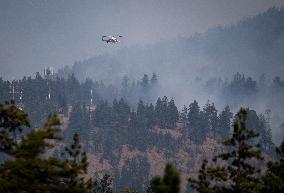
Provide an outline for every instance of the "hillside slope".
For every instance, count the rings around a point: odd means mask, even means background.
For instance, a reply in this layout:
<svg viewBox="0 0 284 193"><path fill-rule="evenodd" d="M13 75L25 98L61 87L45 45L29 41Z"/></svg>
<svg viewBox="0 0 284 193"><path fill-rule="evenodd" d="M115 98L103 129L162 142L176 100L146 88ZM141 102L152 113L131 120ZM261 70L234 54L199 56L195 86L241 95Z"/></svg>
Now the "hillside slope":
<svg viewBox="0 0 284 193"><path fill-rule="evenodd" d="M184 83L197 77L220 76L230 77L235 72L244 72L249 75L254 76L258 76L262 73L276 75L280 75L284 73L283 62L284 57L283 53L284 47L284 8L271 8L265 12L250 18L244 19L235 25L229 26L218 26L213 28L202 34L197 34L189 38L185 38L179 37L175 39L145 46L135 46L122 49L113 53L94 57L87 60L74 63L72 71L81 79L89 77L99 80L103 80L113 82L120 80L122 76L137 77L144 73L158 72L162 79L166 83L173 82Z"/></svg>

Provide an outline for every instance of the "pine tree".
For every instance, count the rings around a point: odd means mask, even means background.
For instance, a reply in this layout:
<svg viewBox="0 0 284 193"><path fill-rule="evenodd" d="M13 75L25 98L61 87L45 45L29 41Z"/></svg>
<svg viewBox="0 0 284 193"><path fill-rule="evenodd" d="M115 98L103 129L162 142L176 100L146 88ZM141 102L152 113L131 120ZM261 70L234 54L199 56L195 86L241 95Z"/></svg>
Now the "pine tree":
<svg viewBox="0 0 284 193"><path fill-rule="evenodd" d="M200 119L200 108L197 101L195 99L194 102L189 105L187 118L188 120L189 127L194 128L194 129L199 127Z"/></svg>
<svg viewBox="0 0 284 193"><path fill-rule="evenodd" d="M84 152L80 149L82 149L82 144L81 146L79 136L76 132L73 136L73 142L70 146L65 148L65 170L66 170L68 174L68 178L65 178L64 183L74 192L88 192L88 191L90 187L91 186L90 181L85 182L83 176L82 178L82 174L86 174L88 165L86 152Z"/></svg>
<svg viewBox="0 0 284 193"><path fill-rule="evenodd" d="M127 126L130 114L130 108L128 104L127 104L123 98L122 97L119 101L118 106L118 110L117 114L118 120L120 126L125 127Z"/></svg>
<svg viewBox="0 0 284 193"><path fill-rule="evenodd" d="M17 141L19 134L21 134L24 128L29 127L30 127L30 122L29 122L27 113L21 110L15 105L14 101L9 102L6 102L5 105L0 104L0 151L2 151L9 154L17 145Z"/></svg>
<svg viewBox="0 0 284 193"><path fill-rule="evenodd" d="M76 103L73 107L71 112L70 117L67 133L67 141L70 143L73 135L73 133L77 133L84 138L87 138L88 136L89 128L90 124L90 120L89 118L90 116L85 105L82 105L82 106L78 103Z"/></svg>
<svg viewBox="0 0 284 193"><path fill-rule="evenodd" d="M149 85L149 78L147 74L144 74L144 75L141 81L141 85L143 88L147 88Z"/></svg>
<svg viewBox="0 0 284 193"><path fill-rule="evenodd" d="M180 116L180 122L181 120L184 125L185 128L187 125L188 119L187 121L188 109L184 104L184 106L181 112L179 118Z"/></svg>
<svg viewBox="0 0 284 193"><path fill-rule="evenodd" d="M155 107L155 112L156 124L160 126L162 125L163 113L162 101L160 97L158 97Z"/></svg>
<svg viewBox="0 0 284 193"><path fill-rule="evenodd" d="M168 99L165 95L162 100L161 111L160 119L161 117L160 123L162 124L158 125L162 128L168 127L167 126L167 122L168 122L167 118L168 112Z"/></svg>
<svg viewBox="0 0 284 193"><path fill-rule="evenodd" d="M115 124L117 125L118 123L119 117L118 119L119 113L119 107L117 99L115 99L113 100L112 109L112 113L113 119Z"/></svg>
<svg viewBox="0 0 284 193"><path fill-rule="evenodd" d="M155 126L155 112L153 104L151 102L151 104L146 106L146 114L147 124L147 128L151 128Z"/></svg>
<svg viewBox="0 0 284 193"><path fill-rule="evenodd" d="M261 187L260 174L260 170L256 168L252 165L251 161L258 161L262 159L260 150L258 146L252 144L250 141L258 136L253 130L246 127L246 121L247 117L248 109L241 108L239 112L238 112L234 121L233 127L234 129L232 137L224 142L224 145L229 146L231 151L227 153L222 153L212 160L216 162L221 159L222 166L216 166L205 168L209 172L207 176L210 180L210 185L207 184L206 187L209 192L213 192L250 193L254 193L259 191ZM195 181L189 180L193 182L192 185L197 188L201 186L196 186L196 184L202 183L200 179Z"/></svg>
<svg viewBox="0 0 284 193"><path fill-rule="evenodd" d="M157 82L158 82L157 78L157 74L155 73L153 73L150 81L152 86L156 86Z"/></svg>
<svg viewBox="0 0 284 193"><path fill-rule="evenodd" d="M70 182L72 178L74 183L75 181L74 176L81 174L82 169L81 165L71 165L67 162L48 155L48 150L51 150L61 138L58 133L60 132L60 120L54 115L50 115L43 128L39 130L32 130L27 134L21 136L21 140L13 141L13 131L1 132L0 142L1 146L1 151L8 154L10 159L6 160L3 164L0 165L0 192L31 192L44 193L48 192L63 193L79 192L84 193L88 193L88 184L77 181L74 186L69 186L68 182ZM3 113L3 108L5 110L16 107L8 105L6 106L1 105L1 109L0 118L2 126L1 129L9 129L11 124L20 127L24 125L27 126L29 125L26 114L15 109L16 114ZM11 122L11 120L15 120L15 122Z"/></svg>
<svg viewBox="0 0 284 193"><path fill-rule="evenodd" d="M209 101L208 101L204 107L203 110L203 123L205 123L203 130L204 129L210 131L212 131L215 137L216 130L218 126L218 122L219 122L216 108L215 107L214 103L210 104Z"/></svg>
<svg viewBox="0 0 284 193"><path fill-rule="evenodd" d="M197 101L195 99L194 102L189 105L188 113L187 117L188 121L188 126L190 130L191 136L190 136L195 142L199 144L203 143L204 140L206 136L208 128L206 127L208 126L206 118L203 111L200 111L200 108Z"/></svg>
<svg viewBox="0 0 284 193"><path fill-rule="evenodd" d="M104 175L103 175L102 179L96 180L93 182L92 189L92 193L113 193L112 186L112 179L110 175L106 174Z"/></svg>
<svg viewBox="0 0 284 193"><path fill-rule="evenodd" d="M260 135L254 141L254 143L259 143L262 150L263 150L268 153L273 154L272 150L275 149L274 145L272 141L272 137L270 127L268 122L262 114L258 115L257 115L256 111L252 110L251 109L248 113L248 116L246 126L250 128L254 128L255 132L256 132Z"/></svg>
<svg viewBox="0 0 284 193"><path fill-rule="evenodd" d="M167 124L166 124L168 128L175 128L176 126L176 124L179 118L179 113L177 107L176 108L175 103L173 99L171 99L168 103L167 107L166 116L167 114L166 119Z"/></svg>
<svg viewBox="0 0 284 193"><path fill-rule="evenodd" d="M219 136L221 136L222 139L224 139L228 137L229 137L231 125L231 120L233 116L233 114L234 113L230 112L230 109L228 105L224 108L224 109L219 115L219 123L217 128L216 131Z"/></svg>
<svg viewBox="0 0 284 193"><path fill-rule="evenodd" d="M176 170L175 166L171 164L167 164L164 171L164 176L162 177L159 176L153 177L150 183L150 188L148 191L148 192L157 193L178 193L180 190L180 175L178 171Z"/></svg>
<svg viewBox="0 0 284 193"><path fill-rule="evenodd" d="M120 177L118 182L117 189L116 191L121 190L123 190L125 187L137 190L139 192L143 192L144 189L145 191L146 186L149 182L148 178L150 166L146 157L140 156L138 156L131 159L126 160L125 164L124 165L121 170Z"/></svg>
<svg viewBox="0 0 284 193"><path fill-rule="evenodd" d="M121 83L121 95L123 98L127 98L128 100L130 92L129 78L126 76L124 76Z"/></svg>
<svg viewBox="0 0 284 193"><path fill-rule="evenodd" d="M138 129L145 129L147 124L146 111L146 107L143 102L144 101L140 100L137 107L137 123Z"/></svg>
<svg viewBox="0 0 284 193"><path fill-rule="evenodd" d="M113 117L113 113L112 108L107 101L103 101L99 102L96 108L96 110L94 114L94 118L95 126L102 128L104 128L109 125L112 125L114 120Z"/></svg>
<svg viewBox="0 0 284 193"><path fill-rule="evenodd" d="M276 149L280 159L279 161L269 161L267 164L267 168L268 168L265 174L262 179L263 183L263 187L261 191L263 193L268 193L266 192L273 193L277 193L284 192L284 139L279 148Z"/></svg>
<svg viewBox="0 0 284 193"><path fill-rule="evenodd" d="M81 98L80 85L79 81L77 80L74 74L72 74L68 77L66 85L67 86L67 90L68 102L69 100L71 104L74 104L80 102Z"/></svg>
<svg viewBox="0 0 284 193"><path fill-rule="evenodd" d="M193 178L189 178L188 180L191 188L195 189L196 190L200 193L216 193L218 192L211 187L210 186L210 175L208 169L208 165L207 167L208 161L206 160L204 160L199 171L198 180L197 180Z"/></svg>
<svg viewBox="0 0 284 193"><path fill-rule="evenodd" d="M259 134L259 140L260 146L262 150L271 154L273 149L275 149L275 146L272 140L272 136L271 129L269 123L265 118L263 115L259 115L259 129L257 130Z"/></svg>

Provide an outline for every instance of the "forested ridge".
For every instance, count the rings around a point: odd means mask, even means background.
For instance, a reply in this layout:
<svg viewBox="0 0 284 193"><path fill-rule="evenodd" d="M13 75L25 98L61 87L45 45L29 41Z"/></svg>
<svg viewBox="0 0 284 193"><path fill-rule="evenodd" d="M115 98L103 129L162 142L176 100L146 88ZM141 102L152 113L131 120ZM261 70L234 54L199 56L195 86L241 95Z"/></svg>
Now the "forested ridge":
<svg viewBox="0 0 284 193"><path fill-rule="evenodd" d="M97 56L62 68L55 72L48 68L42 73L38 72L33 76L26 76L18 80L5 80L0 77L0 193L116 193L120 192L129 193L195 193L279 193L284 192L284 82L283 78L284 20L284 8L271 8L263 13L245 19L231 26L217 26L201 34L196 34L189 38L180 37L151 45L130 47L118 50L114 53Z"/></svg>
<svg viewBox="0 0 284 193"><path fill-rule="evenodd" d="M174 97L179 106L190 102L198 98L200 103L204 104L209 99L214 102L217 107L222 108L226 105L230 105L231 109L235 112L242 106L248 106L260 112L264 112L268 109L272 110L271 118L274 130L278 132L273 133L274 137L278 138L282 129L284 109L283 104L275 101L279 101L284 97L284 93L277 89L272 89L269 85L273 85L274 77L279 77L280 83L283 73L283 67L284 29L283 23L284 17L283 7L275 7L267 10L262 13L245 18L231 25L218 25L209 29L202 33L198 33L189 37L178 37L174 39L162 41L154 44L141 46L137 45L132 47L120 49L110 53L92 57L88 59L77 61L71 66L67 66L59 70L62 77L67 77L71 72L80 80L84 80L88 77L97 80L102 80L107 84L113 84L120 83L121 79L126 75L131 80L142 77L144 73L151 74L153 71L158 73L161 87L157 91L158 95L154 100L159 96L165 96ZM246 79L250 77L253 80L251 85L247 84L247 88L239 88L240 84L245 85L241 82L236 82L234 89L242 92L236 92L232 94L223 89L230 83L232 77L238 72L244 74ZM203 88L208 80L211 90ZM280 143L281 137L276 142ZM252 90L246 89L251 86ZM257 84L254 87L254 80ZM249 94L245 96L244 92ZM261 85L259 83L266 83Z"/></svg>
<svg viewBox="0 0 284 193"><path fill-rule="evenodd" d="M76 131L73 135L70 147L66 144L57 147L62 139L60 121L56 115L50 115L41 129L32 129L28 132L22 131L30 127L27 114L16 106L13 101L9 103L1 104L0 109L1 126L0 145L1 154L0 177L0 192L119 192L150 192L157 193L185 191L182 177L179 172L181 160L170 159L171 155L165 157L173 163L165 166L164 176L157 176L150 179L148 175L151 163L145 157L138 154L130 159L125 160L124 164L115 166L115 162L119 156L114 154L112 161L114 173L108 174L106 170L101 172L99 176L87 166L91 163L88 153L84 151L85 144L80 141L80 137ZM233 120L233 131L223 143L224 146L209 157L213 161L204 160L198 173L198 179L194 173L185 173L188 179L187 192L195 190L199 192L267 192L283 192L283 144L277 149L273 158L272 154L265 159L261 144L258 137L260 136L255 129L248 128L250 110L241 108ZM47 150L57 148L57 153L52 153ZM190 156L198 156L196 151ZM265 161L270 159L274 161L268 161L265 168ZM96 167L97 172L103 168ZM180 147L175 152L179 151L184 148ZM88 177L87 173L91 173L92 177ZM196 100L192 106L196 107ZM232 148L224 148L228 145ZM171 146L166 149L172 150ZM117 149L119 144L115 144ZM115 153L114 149L110 150Z"/></svg>
<svg viewBox="0 0 284 193"><path fill-rule="evenodd" d="M59 158L62 153L64 144L72 144L74 132L80 135L82 146L89 160L88 176L96 174L100 176L104 173L113 179L112 190L116 192L120 191L127 187L133 188L140 192L145 192L150 183L151 177L160 173L167 162L175 164L178 169L184 168L182 172L182 191L190 191L190 187L186 187L186 179L189 173L197 175L200 164L204 158L210 159L227 148L222 147L222 142L232 134L231 124L234 116L228 105L219 110L210 100L203 107L195 100L181 108L177 107L174 99L164 96L155 98L155 91L159 86L159 77L154 73L149 78L146 74L138 81L129 84L126 77L122 80L120 87L108 86L103 83L90 80L80 82L71 74L67 79L61 78L56 74L46 74L42 76L38 72L34 78L30 77L11 82L1 80L1 86L5 94L1 95L3 101L13 97L16 101L16 105L29 113L31 128L40 128L49 113L57 113L63 123L62 135L65 141L60 142L51 155ZM265 154L267 159L277 159L269 121L269 113L259 114L252 110L247 110L247 117L246 126L253 129L259 135L254 141ZM225 89L232 94L243 94L247 95L246 90L254 92L251 87L256 87L257 82L237 73L230 84L226 84ZM272 86L282 90L281 81L276 76ZM135 92L143 92L142 96L137 96ZM115 90L117 95L113 94Z"/></svg>
<svg viewBox="0 0 284 193"><path fill-rule="evenodd" d="M164 82L169 83L173 81L183 85L190 80L195 79L196 73L200 77L213 77L220 74L223 79L227 76L231 77L236 72L245 73L255 78L264 73L270 76L275 75L280 75L284 73L282 66L283 56L282 52L284 44L284 27L283 23L284 15L284 11L283 7L275 7L267 10L262 13L242 19L242 20L231 25L220 25L213 27L202 33L198 33L190 37L178 37L172 40L166 40L150 45L141 46L137 45L129 48L125 48L109 54L105 54L80 61L76 61L72 67L65 67L60 70L63 76L68 71L73 72L81 81L88 77L114 83L126 75L131 78L141 76L145 73L158 72ZM168 74L172 77L168 80Z"/></svg>

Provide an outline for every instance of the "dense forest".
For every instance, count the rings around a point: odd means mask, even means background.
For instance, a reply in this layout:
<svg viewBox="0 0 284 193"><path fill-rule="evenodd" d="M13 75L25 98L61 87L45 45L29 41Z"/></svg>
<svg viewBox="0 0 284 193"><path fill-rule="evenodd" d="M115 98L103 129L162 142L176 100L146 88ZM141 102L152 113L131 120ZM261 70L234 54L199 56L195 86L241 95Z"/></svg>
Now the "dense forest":
<svg viewBox="0 0 284 193"><path fill-rule="evenodd" d="M169 192L178 193L181 189L180 185L181 181L180 173L173 164L167 164L164 171L164 176L156 176L149 180L147 175L150 165L144 157L137 156L125 162L120 171L115 171L114 175L114 179L108 174L104 174L99 177L92 173L92 179L86 176L88 168L88 157L85 151L82 150L83 145L77 132L74 133L70 146L61 147L59 154L48 152L51 149L55 148L62 139L61 134L60 121L56 115L50 115L45 123L43 128L30 131L23 135L23 130L29 128L30 124L27 114L16 106L13 102L0 105L1 133L0 154L1 152L0 180L1 184L0 189L1 192L87 192L91 193L118 192L145 192L162 193ZM230 146L218 154L212 157L209 163L205 158L198 173L198 178L193 177L191 173L188 179L187 193L195 190L206 193L213 192L244 192L248 193L257 192L283 192L283 152L284 141L275 153L274 161L268 161L266 170L264 167L265 163L262 149L259 143L259 135L255 129L248 129L250 113L249 109L245 109L241 108L234 118L232 132L223 143L224 146ZM192 112L188 114L189 124L192 124ZM193 107L198 105L196 101L189 106Z"/></svg>
<svg viewBox="0 0 284 193"><path fill-rule="evenodd" d="M129 80L137 80L137 77L143 77L144 73L149 74L158 72L160 88L155 91L159 94L150 102L154 102L158 96L169 96L175 99L178 106L182 106L198 98L200 103L205 104L208 100L213 101L218 108L223 108L229 104L233 112L237 112L241 106L248 106L260 112L271 110L271 121L274 129L273 136L277 139L277 143L281 143L281 132L283 124L284 106L280 102L284 96L282 89L278 89L283 83L283 74L284 24L283 26L284 15L284 11L283 7L271 8L264 12L244 19L234 24L225 26L221 25L214 27L203 33L196 34L190 37L177 37L176 39L163 41L154 44L142 46L135 46L118 50L114 52L92 57L88 59L80 61L76 61L71 67L67 66L59 70L60 76L66 78L73 73L81 81L90 78L96 80L103 80L105 84L114 84L118 87L123 77L127 76ZM240 77L236 77L237 81L230 83L237 72L240 72ZM239 88L243 92L236 93ZM210 89L203 89L207 85ZM244 81L242 75L246 76ZM138 96L144 92L137 93ZM248 90L251 86L252 90Z"/></svg>
<svg viewBox="0 0 284 193"><path fill-rule="evenodd" d="M284 8L271 8L265 12L245 19L231 26L217 26L201 34L196 34L189 38L180 37L145 46L135 46L118 50L110 54L106 54L75 62L73 66L66 66L54 72L49 67L42 73L38 72L33 76L25 76L21 79L5 80L0 77L0 193L113 193L123 192L134 193L196 193L263 193L268 192L277 193L284 192L284 76L283 59L284 41Z"/></svg>
<svg viewBox="0 0 284 193"><path fill-rule="evenodd" d="M90 79L81 82L72 74L64 78L57 74L52 74L48 71L43 76L39 72L33 77L24 77L20 80L6 81L0 78L0 101L2 102L12 99L20 106L24 107L25 111L27 111L34 127L40 126L49 113L59 113L68 117L72 111L76 111L77 107L83 106L87 113L92 111L96 108L101 108L103 105L108 106L115 105L122 99L128 105L129 111L135 110L139 107L138 103L141 102L145 105L147 105L153 109L158 98L162 100L164 95L160 92L162 85L159 74L153 73L149 75L145 74L138 80L132 80L126 76L121 79L119 84L108 84L101 81L97 81ZM284 95L284 81L278 76L273 77L271 81L267 80L265 73L257 80L236 72L230 80L223 80L221 77L211 78L206 81L201 80L197 78L194 83L198 88L197 94L202 95L190 101L191 97L187 100L189 104L198 98L200 104L206 105L207 103L214 102L216 108L223 109L228 105L233 113L235 111L242 106L252 107L257 106L255 110L262 113L273 128L274 140L279 143L284 134L281 130L283 123L281 118L282 106L279 102ZM172 101L181 112L184 104L179 101ZM165 100L171 101L172 95ZM203 96L209 96L205 101Z"/></svg>
<svg viewBox="0 0 284 193"><path fill-rule="evenodd" d="M11 82L1 80L1 102L11 98L15 100L17 107L29 113L30 128L40 128L50 113L57 113L62 123L64 140L53 150L53 155L57 157L61 155L63 145L72 143L74 133L78 133L82 140L83 149L96 164L90 163L91 167L90 171L96 170L97 165L103 164L99 171L113 177L112 191L118 192L127 187L131 187L140 192L144 192L149 184L151 175L158 173L153 168L154 161L152 157L156 154L162 158L162 163L171 162L177 165L181 164L189 168L183 172L190 173L196 173L202 159L208 159L225 149L220 144L231 135L233 131L231 127L233 115L229 105L220 110L209 100L202 106L195 100L181 108L177 107L174 99L166 96L159 97L155 89L159 89L160 85L158 75L154 73L150 76L145 74L137 81L130 82L127 77L123 78L119 87L88 79L83 82L78 81L74 75L70 75L67 79L60 78L58 74L52 74L48 71L42 76L39 72L33 77L25 77L21 80L15 80ZM270 125L270 115L268 111L260 115L253 110L247 110L246 126L259 134L253 142L259 146L266 156L272 159L278 159L272 137L272 129ZM225 83L219 80L217 85L215 81L206 82L205 87L209 90L216 86L223 89L223 93L231 97L232 102L243 96L253 96L258 91L257 87L258 83L249 77L236 73L230 83ZM281 80L277 76L269 88L282 90ZM180 160L180 155L193 157L188 160ZM185 191L185 185L183 180L183 191ZM144 93L138 97L137 93Z"/></svg>

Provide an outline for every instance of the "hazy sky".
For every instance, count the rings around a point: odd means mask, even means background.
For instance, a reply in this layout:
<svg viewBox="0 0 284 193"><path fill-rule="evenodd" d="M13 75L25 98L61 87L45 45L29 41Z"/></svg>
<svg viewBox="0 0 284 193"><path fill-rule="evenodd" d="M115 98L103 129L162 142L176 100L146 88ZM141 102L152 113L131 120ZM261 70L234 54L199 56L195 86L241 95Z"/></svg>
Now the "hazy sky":
<svg viewBox="0 0 284 193"><path fill-rule="evenodd" d="M264 11L270 7L275 6L284 6L284 0L0 0L0 76L11 79L13 77L18 78L26 74L32 74L37 71L42 72L45 66L53 66L57 68L66 65L72 65L75 60L82 60L101 53L108 52L112 53L115 49L135 44L146 44L173 38L179 35L187 37L196 32L202 32L209 28L218 24L229 24L234 23L244 17L248 17ZM101 41L101 35L120 34L124 36L122 44L108 45Z"/></svg>

